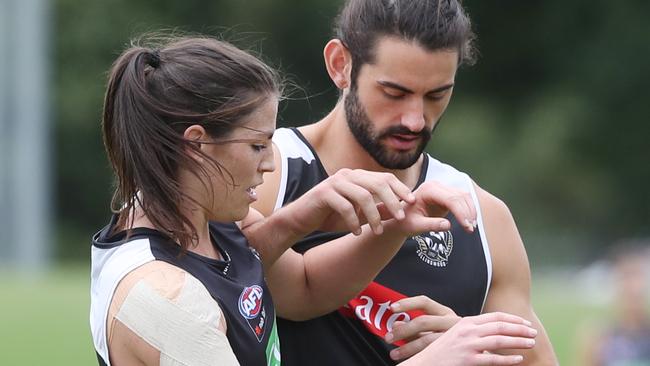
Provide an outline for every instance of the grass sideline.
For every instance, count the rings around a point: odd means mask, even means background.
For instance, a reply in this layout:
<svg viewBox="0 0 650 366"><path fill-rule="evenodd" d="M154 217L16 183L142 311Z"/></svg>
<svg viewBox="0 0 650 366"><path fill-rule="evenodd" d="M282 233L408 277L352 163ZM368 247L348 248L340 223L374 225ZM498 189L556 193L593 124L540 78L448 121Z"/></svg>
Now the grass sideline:
<svg viewBox="0 0 650 366"><path fill-rule="evenodd" d="M65 365L70 366L97 365L88 325L89 295L89 269L85 266L68 266L57 268L40 277L22 277L15 273L0 271L0 365L49 366ZM567 285L536 279L539 286L534 287L533 298L538 315L544 323L562 365L576 364L575 353L575 337L581 324L588 320L592 320L605 313L605 309L599 309L583 303L569 292L562 289Z"/></svg>

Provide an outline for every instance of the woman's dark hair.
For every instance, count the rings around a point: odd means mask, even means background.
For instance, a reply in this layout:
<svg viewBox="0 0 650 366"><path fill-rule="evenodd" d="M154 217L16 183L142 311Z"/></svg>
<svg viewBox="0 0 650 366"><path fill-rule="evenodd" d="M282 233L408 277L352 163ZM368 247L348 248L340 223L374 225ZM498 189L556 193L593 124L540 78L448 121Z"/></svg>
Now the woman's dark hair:
<svg viewBox="0 0 650 366"><path fill-rule="evenodd" d="M207 172L188 152L205 156L223 176L225 170L215 161L202 154L196 143L185 139L182 132L191 125L202 125L212 138L226 138L241 121L271 97L280 97L280 82L274 70L252 55L228 43L207 37L166 38L157 35L141 39L121 54L111 67L103 110L103 135L105 147L117 180L111 208L119 216L116 228L130 228L133 217L129 215L138 205L157 229L180 243L184 251L197 239L197 230L181 212L180 203L189 200L204 207L201 203L193 200L181 190L178 180L179 167L206 178Z"/></svg>
<svg viewBox="0 0 650 366"><path fill-rule="evenodd" d="M473 64L475 60L475 52L474 45L475 35L472 30L470 20L463 8L460 0L347 0L335 22L335 37L341 40L351 53L352 61L352 68L351 72L352 82L355 83L358 72L363 64L374 62L374 52L377 41L380 37L391 36L410 41L415 41L423 47L431 51L447 49L457 50L459 54L459 64Z"/></svg>

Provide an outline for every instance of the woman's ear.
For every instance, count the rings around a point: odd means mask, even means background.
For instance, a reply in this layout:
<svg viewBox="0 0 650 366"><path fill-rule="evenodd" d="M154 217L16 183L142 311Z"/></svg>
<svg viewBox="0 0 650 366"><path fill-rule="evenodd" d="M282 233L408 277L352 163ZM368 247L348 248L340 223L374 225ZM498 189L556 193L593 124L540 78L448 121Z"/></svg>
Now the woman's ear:
<svg viewBox="0 0 650 366"><path fill-rule="evenodd" d="M327 71L330 77L339 90L347 89L351 83L350 77L352 62L350 53L345 45L338 39L331 39L324 48L324 58Z"/></svg>
<svg viewBox="0 0 650 366"><path fill-rule="evenodd" d="M184 131L183 136L185 140L191 143L201 151L205 145L203 142L208 140L208 135L203 126L197 125L191 125ZM202 161L202 156L198 155L194 149L188 149L187 153L199 161Z"/></svg>

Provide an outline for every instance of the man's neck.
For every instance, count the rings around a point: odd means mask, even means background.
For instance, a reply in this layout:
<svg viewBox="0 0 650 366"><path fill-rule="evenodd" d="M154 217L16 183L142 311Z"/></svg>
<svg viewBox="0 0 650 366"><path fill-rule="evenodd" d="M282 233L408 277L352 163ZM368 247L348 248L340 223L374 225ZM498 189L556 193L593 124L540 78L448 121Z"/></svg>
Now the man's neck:
<svg viewBox="0 0 650 366"><path fill-rule="evenodd" d="M316 151L328 175L332 175L341 169L362 169L372 171L393 173L397 178L409 187L414 188L420 175L423 157L419 158L417 162L409 168L398 170L385 168L378 164L358 142L349 129L343 108L343 103L339 102L330 113L317 123L299 128L301 132Z"/></svg>

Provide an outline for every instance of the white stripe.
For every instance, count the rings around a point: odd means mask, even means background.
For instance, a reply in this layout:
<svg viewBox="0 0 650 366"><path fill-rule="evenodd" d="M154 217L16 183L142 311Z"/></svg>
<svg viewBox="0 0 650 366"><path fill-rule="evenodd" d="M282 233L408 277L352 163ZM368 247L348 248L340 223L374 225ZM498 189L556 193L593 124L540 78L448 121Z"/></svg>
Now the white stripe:
<svg viewBox="0 0 650 366"><path fill-rule="evenodd" d="M310 149L296 134L293 130L286 128L281 128L276 130L273 136L273 141L279 152L281 160L281 177L280 184L274 207L276 211L284 205L284 197L286 192L288 177L288 159L296 159L300 158L309 164L315 160L315 157Z"/></svg>
<svg viewBox="0 0 650 366"><path fill-rule="evenodd" d="M136 268L155 259L151 252L149 239L139 239L108 249L104 249L93 246L91 250L92 265L91 278L91 294L90 325L95 349L109 366L110 362L108 353L106 324L110 305L115 289L124 276Z"/></svg>
<svg viewBox="0 0 650 366"><path fill-rule="evenodd" d="M487 269L486 288L482 308L484 307L492 280L492 261L488 242L484 227L481 209L472 179L466 174L429 156L429 165L426 177L426 181L435 180L441 183L470 193L473 201L477 210L477 221Z"/></svg>
<svg viewBox="0 0 650 366"><path fill-rule="evenodd" d="M283 206L284 202L284 197L286 192L286 188L288 177L288 160L284 158L283 150L276 142L276 147L277 145L281 161L281 170L280 172L281 176L280 183L273 211L275 211L279 209Z"/></svg>
<svg viewBox="0 0 650 366"><path fill-rule="evenodd" d="M478 228L480 235L486 262L487 275L486 284L485 294L482 306L481 307L481 311L482 313L486 302L490 287L492 278L492 263L488 240L485 232L483 220L482 216L482 212L478 198L475 189L473 182L468 178L472 187L470 192L476 208L477 212L477 218Z"/></svg>

